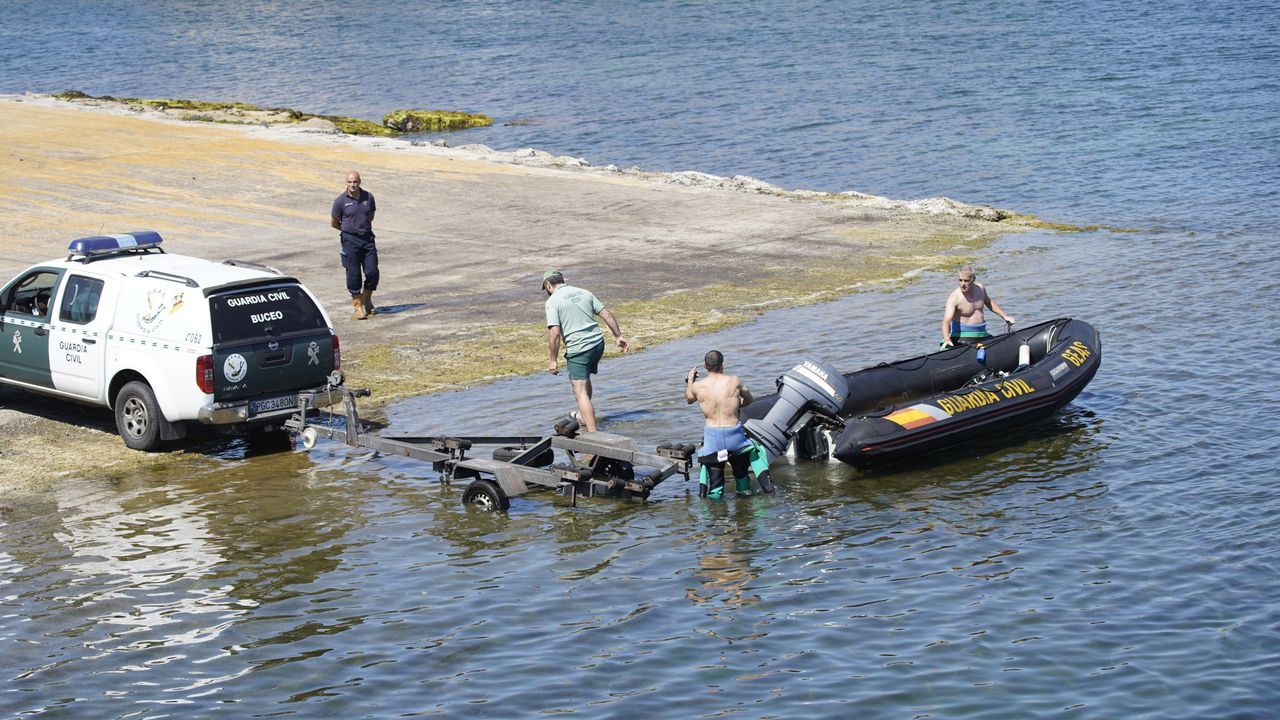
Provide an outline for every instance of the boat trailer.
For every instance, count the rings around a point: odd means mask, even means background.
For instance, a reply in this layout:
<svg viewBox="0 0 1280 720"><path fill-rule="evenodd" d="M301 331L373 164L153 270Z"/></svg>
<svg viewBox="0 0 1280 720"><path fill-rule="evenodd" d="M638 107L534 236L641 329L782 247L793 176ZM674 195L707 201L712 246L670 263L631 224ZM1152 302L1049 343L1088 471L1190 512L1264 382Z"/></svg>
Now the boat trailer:
<svg viewBox="0 0 1280 720"><path fill-rule="evenodd" d="M634 439L606 432L581 432L578 421L565 417L555 423L553 436L382 436L370 431L359 418L355 398L368 396L371 391L338 385L319 392L299 394L297 410L283 425L309 451L321 437L340 441L350 446L431 463L442 484L470 480L462 495L462 503L490 510L508 510L510 498L523 495L536 488L549 488L571 499L576 508L578 496L647 499L656 486L676 473L689 480L697 447L689 443L664 443L652 453L640 452ZM316 396L342 394L345 410L344 415L317 407ZM557 449L565 454L567 462L554 462ZM485 447L492 447L488 457L476 456Z"/></svg>

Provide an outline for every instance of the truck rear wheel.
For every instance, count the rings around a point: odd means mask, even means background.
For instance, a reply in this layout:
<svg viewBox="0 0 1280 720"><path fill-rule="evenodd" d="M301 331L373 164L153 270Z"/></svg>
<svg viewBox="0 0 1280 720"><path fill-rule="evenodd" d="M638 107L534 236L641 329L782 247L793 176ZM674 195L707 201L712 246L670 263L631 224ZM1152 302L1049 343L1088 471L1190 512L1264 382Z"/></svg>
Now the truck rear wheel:
<svg viewBox="0 0 1280 720"><path fill-rule="evenodd" d="M246 448L251 452L258 453L267 453L288 450L292 450L294 446L294 438L288 431L281 427L268 425L251 427L245 433Z"/></svg>
<svg viewBox="0 0 1280 720"><path fill-rule="evenodd" d="M147 383L140 381L133 381L126 384L117 396L114 411L118 431L127 446L132 449L150 452L158 449L161 443L160 428L163 418L153 391Z"/></svg>

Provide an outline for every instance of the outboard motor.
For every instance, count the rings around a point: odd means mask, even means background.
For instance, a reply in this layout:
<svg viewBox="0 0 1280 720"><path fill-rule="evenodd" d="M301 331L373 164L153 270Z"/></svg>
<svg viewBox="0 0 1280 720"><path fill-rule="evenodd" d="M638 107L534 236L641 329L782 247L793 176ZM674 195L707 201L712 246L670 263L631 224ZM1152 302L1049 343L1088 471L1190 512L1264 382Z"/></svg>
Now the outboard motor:
<svg viewBox="0 0 1280 720"><path fill-rule="evenodd" d="M848 386L844 375L830 365L816 361L806 360L778 378L778 399L764 418L747 420L744 426L745 434L762 444L768 453L770 461L784 454L793 437L811 421L815 414L836 418L848 394Z"/></svg>

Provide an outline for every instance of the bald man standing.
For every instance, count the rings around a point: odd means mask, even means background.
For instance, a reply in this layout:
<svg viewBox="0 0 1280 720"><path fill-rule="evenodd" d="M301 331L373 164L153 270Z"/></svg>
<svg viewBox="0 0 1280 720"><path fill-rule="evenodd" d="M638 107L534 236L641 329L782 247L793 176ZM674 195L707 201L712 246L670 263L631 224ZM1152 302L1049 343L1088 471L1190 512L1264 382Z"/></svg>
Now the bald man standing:
<svg viewBox="0 0 1280 720"><path fill-rule="evenodd" d="M346 286L352 297L353 319L362 320L376 313L371 296L378 286L379 274L377 252L372 224L376 210L375 196L362 188L360 174L352 169L346 176L346 191L335 199L331 212L331 227L340 230L341 256L346 275Z"/></svg>

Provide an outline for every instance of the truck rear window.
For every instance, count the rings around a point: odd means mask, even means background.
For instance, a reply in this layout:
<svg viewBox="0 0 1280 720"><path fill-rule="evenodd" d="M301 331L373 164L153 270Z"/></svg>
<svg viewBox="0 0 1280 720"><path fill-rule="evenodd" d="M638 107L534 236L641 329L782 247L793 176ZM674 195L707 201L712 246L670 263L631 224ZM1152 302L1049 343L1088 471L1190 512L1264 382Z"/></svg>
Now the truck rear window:
<svg viewBox="0 0 1280 720"><path fill-rule="evenodd" d="M239 291L209 297L212 328L215 343L220 343L259 339L328 329L321 311L300 286L282 286Z"/></svg>

